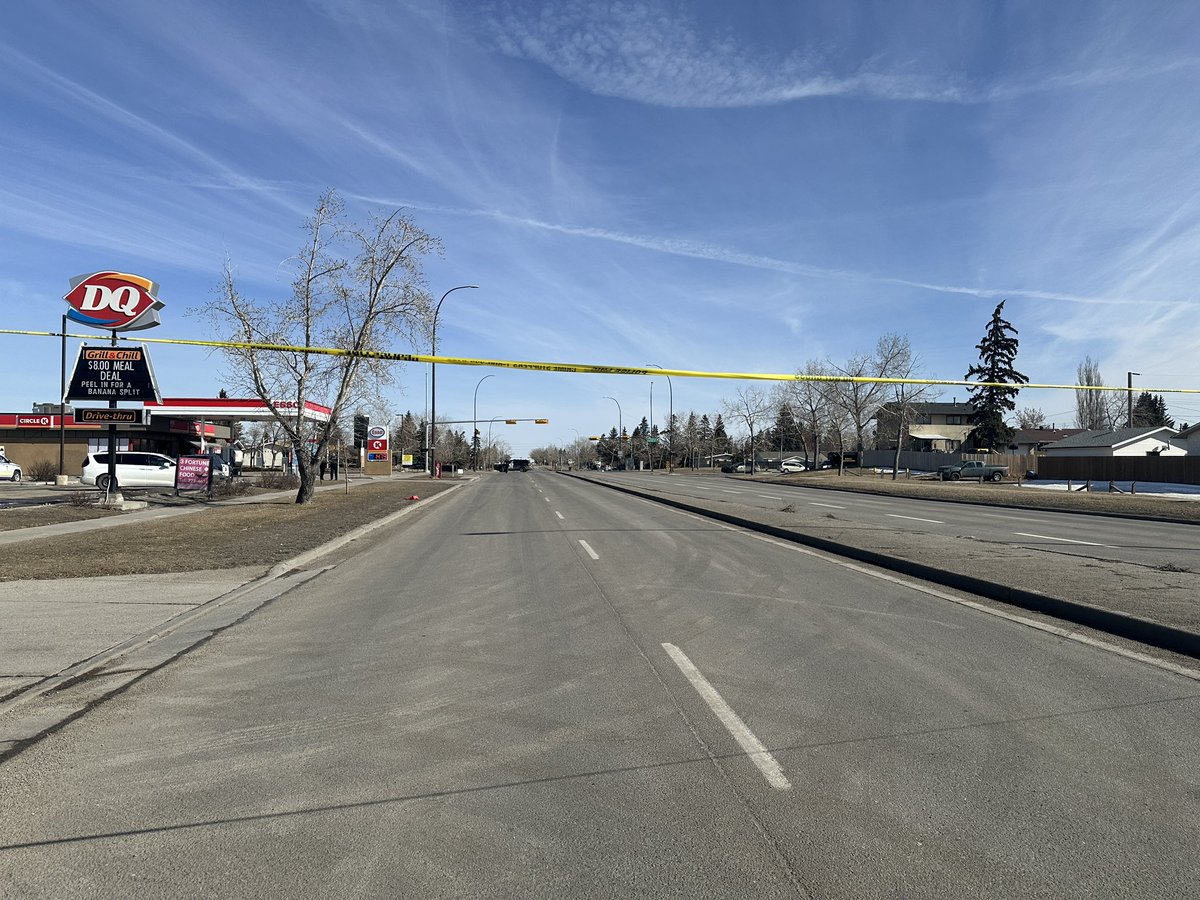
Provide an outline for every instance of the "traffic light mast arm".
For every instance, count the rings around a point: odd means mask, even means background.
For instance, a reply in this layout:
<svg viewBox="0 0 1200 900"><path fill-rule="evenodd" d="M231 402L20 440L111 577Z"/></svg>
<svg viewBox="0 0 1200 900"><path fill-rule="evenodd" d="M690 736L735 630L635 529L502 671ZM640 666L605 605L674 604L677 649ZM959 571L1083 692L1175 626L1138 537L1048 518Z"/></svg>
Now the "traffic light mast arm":
<svg viewBox="0 0 1200 900"><path fill-rule="evenodd" d="M507 423L532 422L539 424L549 424L549 418L514 418L503 420ZM473 424L476 420L440 420L437 425L464 424ZM502 417L496 417L499 421Z"/></svg>

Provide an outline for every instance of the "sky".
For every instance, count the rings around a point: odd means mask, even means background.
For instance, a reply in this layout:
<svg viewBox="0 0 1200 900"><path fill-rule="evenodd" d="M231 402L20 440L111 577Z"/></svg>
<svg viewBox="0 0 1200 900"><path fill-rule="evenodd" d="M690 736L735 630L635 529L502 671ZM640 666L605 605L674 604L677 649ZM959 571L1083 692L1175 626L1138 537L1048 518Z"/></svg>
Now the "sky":
<svg viewBox="0 0 1200 900"><path fill-rule="evenodd" d="M104 269L137 273L161 284L162 322L147 338L215 338L195 312L212 303L227 258L245 295L286 298L303 222L324 189L337 189L353 219L403 209L445 245L424 267L430 294L473 283L445 300L438 328L439 351L448 356L731 372L792 373L811 360L845 361L891 331L908 336L928 378L962 379L997 302L1019 332L1018 368L1034 382L1074 384L1078 362L1090 355L1108 383L1158 388L1200 388L1196 349L1200 324L1200 5L1180 2L876 3L707 2L500 2L47 0L10 6L0 36L0 328L56 331L71 276ZM494 426L518 453L641 421L663 423L668 409L714 413L747 381L529 372L438 365L438 418L550 418L550 425ZM60 371L57 339L0 334L0 412L56 401ZM213 396L223 386L223 357L200 348L149 347L164 396ZM406 363L388 397L392 413L426 409L428 365ZM1025 391L1017 405L1040 408L1058 428L1074 424L1071 391ZM1176 422L1200 420L1200 395L1164 395ZM946 388L941 399L965 399L966 388Z"/></svg>

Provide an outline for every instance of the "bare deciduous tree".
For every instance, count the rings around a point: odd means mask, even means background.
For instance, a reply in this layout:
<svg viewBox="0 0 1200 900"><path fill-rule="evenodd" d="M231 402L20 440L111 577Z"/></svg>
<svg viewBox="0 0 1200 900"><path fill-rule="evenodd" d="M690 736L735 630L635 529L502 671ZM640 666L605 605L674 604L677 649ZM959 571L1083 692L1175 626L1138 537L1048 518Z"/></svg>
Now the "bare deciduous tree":
<svg viewBox="0 0 1200 900"><path fill-rule="evenodd" d="M393 381L396 363L363 357L361 353L390 351L396 341L411 343L429 324L431 305L420 264L424 256L442 251L440 243L398 210L385 217L371 216L362 224L344 222L344 206L332 189L321 196L312 217L305 222L306 242L293 261L296 271L289 298L258 302L239 293L231 264L226 265L217 298L201 312L223 339L236 342L279 345L298 349L276 350L229 348L223 351L231 363L229 386L248 391L263 400L281 428L297 459L300 481L296 503L312 500L315 478L314 460L323 454L338 420L350 409L380 405L379 389ZM303 415L309 401L331 408L328 421L312 422ZM344 353L335 356L305 352L308 347L334 348Z"/></svg>
<svg viewBox="0 0 1200 900"><path fill-rule="evenodd" d="M1016 413L1016 420L1018 428L1023 429L1040 429L1045 428L1046 422L1046 417L1043 411L1038 408L1026 407L1019 409Z"/></svg>
<svg viewBox="0 0 1200 900"><path fill-rule="evenodd" d="M746 426L749 433L749 470L752 474L754 467L754 449L757 426L772 415L774 410L768 393L754 386L749 388L739 388L732 399L723 400L722 405L724 413L731 418Z"/></svg>
<svg viewBox="0 0 1200 900"><path fill-rule="evenodd" d="M829 395L835 404L841 408L852 422L856 451L862 451L865 445L864 436L867 423L871 420L888 394L888 385L880 382L847 380L832 383ZM851 356L843 367L830 362L826 364L832 373L852 378L886 378L891 377L906 350L911 354L907 339L901 339L898 335L891 334L881 337L872 353L861 353Z"/></svg>
<svg viewBox="0 0 1200 900"><path fill-rule="evenodd" d="M1123 421L1122 410L1123 396L1116 392L1089 390L1075 390L1076 400L1076 423L1079 428L1090 430L1101 430L1115 428L1118 422ZM1077 384L1083 386L1105 386L1097 364L1089 355L1077 367Z"/></svg>
<svg viewBox="0 0 1200 900"><path fill-rule="evenodd" d="M807 440L812 442L812 463L819 466L822 440L830 433L830 394L833 387L830 383L815 380L791 382L786 385L787 394L799 425L805 452L807 455ZM832 373L827 366L817 360L809 360L802 371L796 374L815 376L826 376Z"/></svg>
<svg viewBox="0 0 1200 900"><path fill-rule="evenodd" d="M887 385L888 405L894 415L895 433L895 448L893 460L892 481L897 479L900 456L906 433L913 420L915 404L934 399L941 392L934 386L901 381ZM913 352L908 337L895 334L889 334L880 339L877 351L878 357L888 359L888 377L899 379L917 379L922 365L920 357Z"/></svg>

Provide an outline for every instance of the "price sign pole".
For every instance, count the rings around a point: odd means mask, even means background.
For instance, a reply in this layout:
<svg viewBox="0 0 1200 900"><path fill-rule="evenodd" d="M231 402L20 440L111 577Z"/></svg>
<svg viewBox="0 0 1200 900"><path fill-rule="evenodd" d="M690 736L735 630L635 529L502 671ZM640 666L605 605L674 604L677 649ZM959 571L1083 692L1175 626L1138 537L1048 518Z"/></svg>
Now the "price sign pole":
<svg viewBox="0 0 1200 900"><path fill-rule="evenodd" d="M62 298L71 308L64 319L63 340L65 354L65 319L110 332L112 350L106 355L101 351L87 355L83 347L69 389L65 391L59 414L65 418L64 407L67 399L107 399L109 410L117 410L118 400L159 399L145 350L117 351L117 332L147 329L160 324L159 311L165 306L157 297L158 285L146 277L113 271L103 271L71 278L69 292ZM119 485L116 479L116 424L110 424L108 430L108 472L110 485ZM127 375L140 374L143 369L149 375L152 394L130 390L126 381ZM60 449L60 471L64 464L63 453Z"/></svg>

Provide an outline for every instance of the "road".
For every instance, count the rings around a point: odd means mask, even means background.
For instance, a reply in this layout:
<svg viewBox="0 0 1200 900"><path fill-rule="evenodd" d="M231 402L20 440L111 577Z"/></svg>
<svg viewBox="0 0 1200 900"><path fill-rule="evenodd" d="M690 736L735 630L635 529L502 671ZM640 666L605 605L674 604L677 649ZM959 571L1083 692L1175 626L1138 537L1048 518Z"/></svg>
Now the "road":
<svg viewBox="0 0 1200 900"><path fill-rule="evenodd" d="M842 520L908 532L929 533L1030 548L1157 567L1170 566L1193 568L1200 548L1200 527L1195 524L1133 520L1047 510L1017 509L825 490L794 485L754 482L736 478L679 475L669 478L631 472L603 474L603 478L620 484L666 490L677 496L711 500L726 500L751 507L777 509L789 503L818 514L835 516Z"/></svg>
<svg viewBox="0 0 1200 900"><path fill-rule="evenodd" d="M953 603L911 583L574 479L539 472L490 476L409 522L0 766L0 895L7 897L182 896L579 897L1181 897L1193 893L1200 869L1195 850L1200 809L1200 682Z"/></svg>

